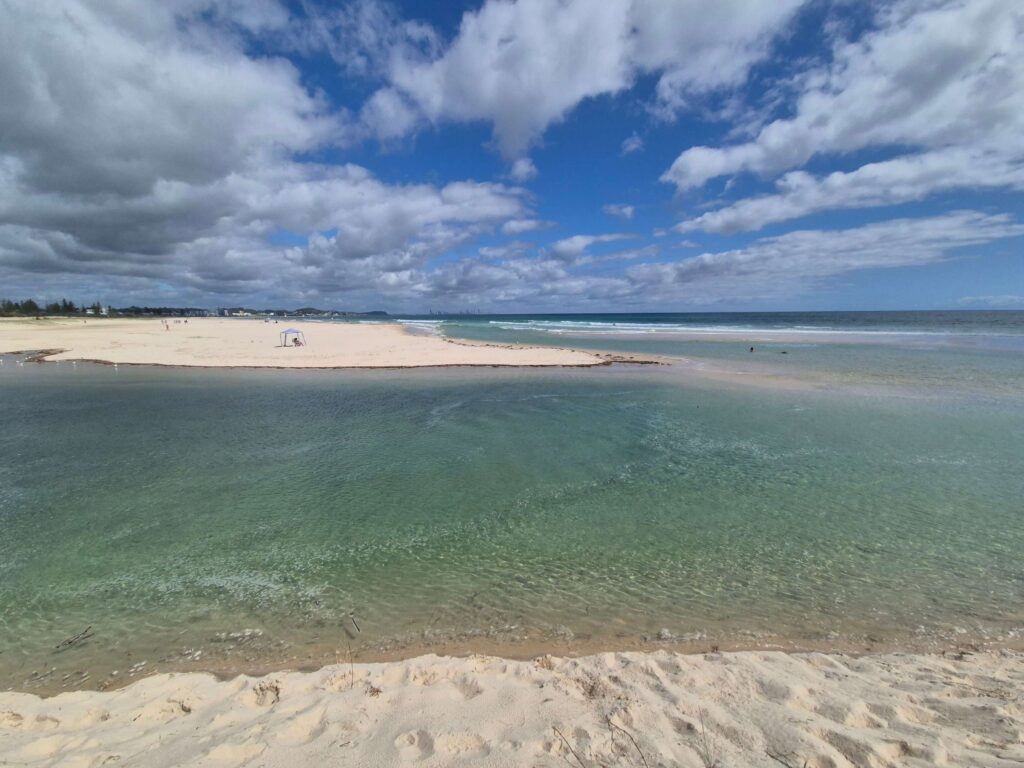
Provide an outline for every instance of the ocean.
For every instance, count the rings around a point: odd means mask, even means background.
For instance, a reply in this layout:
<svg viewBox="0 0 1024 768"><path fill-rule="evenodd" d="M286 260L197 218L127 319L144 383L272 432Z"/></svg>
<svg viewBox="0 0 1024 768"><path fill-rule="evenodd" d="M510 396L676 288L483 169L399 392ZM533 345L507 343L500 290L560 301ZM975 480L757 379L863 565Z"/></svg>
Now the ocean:
<svg viewBox="0 0 1024 768"><path fill-rule="evenodd" d="M469 339L566 346L660 355L667 364L569 369L350 371L207 370L18 363L7 355L0 377L0 687L49 691L117 683L152 670L205 669L227 673L442 652L484 651L512 656L630 648L891 648L924 649L1021 642L1024 628L1024 312L403 317L415 330ZM88 628L89 640L58 651L60 642Z"/></svg>

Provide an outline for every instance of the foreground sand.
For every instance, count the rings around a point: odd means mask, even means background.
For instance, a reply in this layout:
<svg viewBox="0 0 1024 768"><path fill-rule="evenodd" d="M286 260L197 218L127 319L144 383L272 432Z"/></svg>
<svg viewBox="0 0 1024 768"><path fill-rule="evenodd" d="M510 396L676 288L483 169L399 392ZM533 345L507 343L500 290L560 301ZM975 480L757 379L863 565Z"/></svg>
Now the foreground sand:
<svg viewBox="0 0 1024 768"><path fill-rule="evenodd" d="M403 662L334 666L310 673L293 672L224 681L199 673L155 675L118 691L66 693L46 700L25 693L0 693L0 765L122 766L394 766L412 763L424 766L492 765L497 766L773 766L1011 766L1024 762L1024 655L1003 651L960 656L890 655L860 657L769 652L697 655L618 653L581 658L514 661L478 656L461 659L428 656Z"/></svg>
<svg viewBox="0 0 1024 768"><path fill-rule="evenodd" d="M166 328L160 319L93 319L86 321L78 319L0 320L0 353L31 350L61 350L45 358L49 360L88 360L124 364L226 367L285 367L290 368L471 366L579 366L598 365L623 358L567 349L455 342L436 336L411 334L398 324L321 323L283 320L279 323L221 318L188 318L188 322L171 320ZM304 331L307 347L280 346L279 333L289 327Z"/></svg>

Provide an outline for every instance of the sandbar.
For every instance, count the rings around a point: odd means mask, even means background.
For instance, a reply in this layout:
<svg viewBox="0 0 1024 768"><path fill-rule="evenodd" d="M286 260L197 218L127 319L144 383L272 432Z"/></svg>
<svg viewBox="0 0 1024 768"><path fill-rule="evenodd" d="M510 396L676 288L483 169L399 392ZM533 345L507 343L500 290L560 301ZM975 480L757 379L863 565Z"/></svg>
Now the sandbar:
<svg viewBox="0 0 1024 768"><path fill-rule="evenodd" d="M441 336L412 333L398 323L315 322L288 320L266 322L258 319L204 318L168 319L80 318L0 319L0 353L31 351L46 352L36 358L45 361L84 360L107 363L174 366L286 368L400 368L446 366L592 366L618 362L649 362L639 358L543 346L536 347L456 341ZM281 345L281 331L293 328L304 332L305 346Z"/></svg>

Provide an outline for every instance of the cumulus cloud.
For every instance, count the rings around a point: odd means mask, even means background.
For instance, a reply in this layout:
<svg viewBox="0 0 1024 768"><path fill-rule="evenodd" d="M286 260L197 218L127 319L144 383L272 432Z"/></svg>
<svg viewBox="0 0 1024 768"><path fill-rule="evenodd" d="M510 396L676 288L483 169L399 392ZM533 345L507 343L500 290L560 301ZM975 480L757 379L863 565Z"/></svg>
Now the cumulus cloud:
<svg viewBox="0 0 1024 768"><path fill-rule="evenodd" d="M128 292L153 291L170 282L186 295L191 291L224 295L232 292L394 290L413 285L413 271L438 254L509 222L530 222L530 208L520 188L468 181L443 184L384 184L363 167L300 162L296 155L346 142L347 121L302 83L297 69L285 59L247 56L245 35L281 25L288 13L271 1L246 5L244 14L234 13L234 3L206 1L118 5L92 0L67 0L58 7L24 0L9 0L0 41L0 198L0 279L7 285L27 284L32 275L78 275L78 285L117 286ZM308 244L286 248L269 244L279 231ZM285 288L279 279L282 269L290 275Z"/></svg>
<svg viewBox="0 0 1024 768"><path fill-rule="evenodd" d="M512 165L509 171L509 178L517 182L522 183L531 180L537 176L538 170L530 158L523 157L516 160Z"/></svg>
<svg viewBox="0 0 1024 768"><path fill-rule="evenodd" d="M420 274L419 292L437 298L473 302L498 308L505 305L543 309L603 307L613 302L621 307L710 306L736 302L775 301L827 288L833 279L859 270L923 266L971 253L967 248L1024 235L1024 226L1008 215L988 215L968 210L916 220L897 220L841 230L805 230L755 241L747 247L667 261L643 261L659 255L653 247L594 255L586 253L587 243L573 239L571 247L556 255L552 250L518 249L495 255L496 260L483 264L470 258L442 264L438 269ZM623 260L643 262L611 272L594 271L594 265Z"/></svg>
<svg viewBox="0 0 1024 768"><path fill-rule="evenodd" d="M1012 158L1003 154L963 148L951 148L904 156L881 162L867 164L849 172L838 171L819 177L803 171L792 171L783 175L775 184L777 193L749 198L680 223L675 229L682 232L700 230L725 234L759 229L769 224L794 219L820 211L885 206L921 200L938 192L960 189L1024 189L1024 157Z"/></svg>
<svg viewBox="0 0 1024 768"><path fill-rule="evenodd" d="M657 73L657 111L666 118L687 106L687 100L715 89L741 85L752 66L768 54L771 41L787 24L803 0L753 4L740 0L720 0L712 5L702 0L678 0L669 4L655 0L607 0L598 4L582 0L487 0L479 10L466 12L454 40L440 48L408 44L402 34L389 48L382 100L412 104L426 123L481 121L492 123L496 145L506 158L520 157L548 126L561 120L584 99L620 92L632 85L638 74ZM636 151L642 145L630 137L622 151Z"/></svg>
<svg viewBox="0 0 1024 768"><path fill-rule="evenodd" d="M584 99L621 91L646 74L656 82L655 112L667 119L711 91L739 86L792 16L798 2L774 3L620 0L597 4L571 0L489 0L465 16L451 40L373 0L335 6L225 0L113 3L102 0L64 0L59 4L6 0L0 41L0 281L6 291L28 296L40 287L76 298L202 304L264 296L285 304L378 305L415 308L453 302L512 307L582 308L613 304L648 306L765 300L815 289L852 270L928 264L952 258L967 248L1022 234L1010 216L966 212L834 230L800 231L694 257L679 252L689 241L613 249L611 243L642 238L630 233L580 234L540 244L515 239L553 227L534 208L536 199L518 185L537 174L525 151ZM940 189L1022 189L1021 113L1010 97L1022 91L1019 48L1021 17L1014 4L929 2L920 8L906 0L879 10L877 29L855 43L837 42L831 63L794 80L800 92L791 117L770 123L747 144L694 149L672 180L685 190L719 174L750 172L778 175L773 193L709 211L677 228L729 233L839 207L864 207L920 200ZM392 143L433 123L486 120L510 165L508 181L386 182L362 165L343 161L347 150L370 135ZM301 56L326 51L337 57L346 86L363 92L348 110L341 108L276 51ZM840 153L885 146L887 159L821 176L799 169L815 152ZM603 211L627 221L636 214L632 205L608 204ZM643 147L636 133L621 146L627 154ZM983 297L965 297L965 304L988 305Z"/></svg>
<svg viewBox="0 0 1024 768"><path fill-rule="evenodd" d="M271 159L281 151L299 152L342 139L345 125L329 113L321 99L301 86L297 69L283 59L255 59L245 56L236 37L200 22L201 14L216 3L143 4L114 11L109 4L82 0L52 4L13 0L6 3L0 55L0 126L0 151L21 182L34 189L56 193L130 195L148 192L157 180L200 185L224 176L241 165Z"/></svg>
<svg viewBox="0 0 1024 768"><path fill-rule="evenodd" d="M236 175L202 188L157 188L154 195L127 201L94 201L52 207L47 196L21 196L15 206L0 207L0 219L16 218L26 224L0 226L0 265L19 270L166 279L214 292L251 292L274 287L282 268L287 269L292 284L313 287L322 294L379 286L394 289L396 276L525 212L521 194L500 185L460 182L444 185L386 185L358 166L330 167L281 163L269 174ZM271 248L266 239L278 230L310 234L308 247Z"/></svg>
<svg viewBox="0 0 1024 768"><path fill-rule="evenodd" d="M994 0L970 2L905 0L879 7L875 29L854 42L836 40L829 64L803 74L792 116L767 123L750 142L718 147L692 147L681 154L662 178L683 191L698 188L714 178L748 172L771 177L827 153L849 153L871 147L896 150L896 157L821 177L790 171L778 180L776 194L748 199L683 223L682 228L726 232L749 230L823 210L881 206L919 200L948 189L1021 188L1024 183L1024 113L1017 104L1024 85L1024 5Z"/></svg>

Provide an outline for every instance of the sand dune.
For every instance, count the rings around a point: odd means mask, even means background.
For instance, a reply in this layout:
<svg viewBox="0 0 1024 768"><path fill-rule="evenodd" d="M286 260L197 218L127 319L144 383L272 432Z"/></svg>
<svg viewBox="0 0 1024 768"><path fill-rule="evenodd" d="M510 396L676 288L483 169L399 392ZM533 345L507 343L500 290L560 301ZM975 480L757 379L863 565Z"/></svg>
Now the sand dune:
<svg viewBox="0 0 1024 768"><path fill-rule="evenodd" d="M624 358L568 349L456 342L437 336L412 334L399 324L328 323L288 321L275 322L213 318L188 318L188 322L171 320L167 326L159 319L93 319L86 321L76 319L0 320L0 352L35 350L58 350L46 360L89 360L123 364L225 367L280 367L293 368L471 366L582 366L597 365ZM288 327L303 330L308 345L281 347L279 333Z"/></svg>
<svg viewBox="0 0 1024 768"><path fill-rule="evenodd" d="M47 700L23 693L0 693L0 763L7 765L102 766L360 766L565 766L796 766L1010 766L1024 763L1024 655L1003 651L956 657L916 655L850 656L764 652L699 655L612 653L578 659L507 660L478 656L461 659L427 656L405 662L332 666L313 673L284 673L223 681L199 673L155 675L118 691L65 693Z"/></svg>

